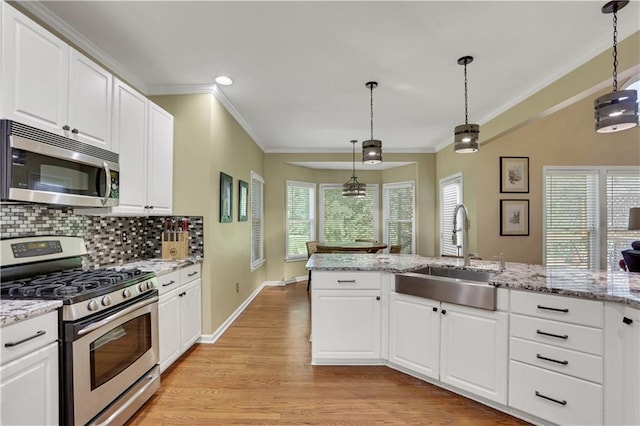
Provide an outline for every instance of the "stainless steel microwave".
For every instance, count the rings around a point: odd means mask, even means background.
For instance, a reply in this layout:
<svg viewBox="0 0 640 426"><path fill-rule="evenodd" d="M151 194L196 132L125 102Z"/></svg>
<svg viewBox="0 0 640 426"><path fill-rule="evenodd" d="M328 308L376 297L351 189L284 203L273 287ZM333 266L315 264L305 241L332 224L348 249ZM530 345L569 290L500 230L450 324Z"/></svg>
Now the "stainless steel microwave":
<svg viewBox="0 0 640 426"><path fill-rule="evenodd" d="M48 132L10 120L0 120L1 167L0 178L0 195L3 201L19 201L69 206L96 207L118 206L119 202L119 158L118 154L72 139Z"/></svg>

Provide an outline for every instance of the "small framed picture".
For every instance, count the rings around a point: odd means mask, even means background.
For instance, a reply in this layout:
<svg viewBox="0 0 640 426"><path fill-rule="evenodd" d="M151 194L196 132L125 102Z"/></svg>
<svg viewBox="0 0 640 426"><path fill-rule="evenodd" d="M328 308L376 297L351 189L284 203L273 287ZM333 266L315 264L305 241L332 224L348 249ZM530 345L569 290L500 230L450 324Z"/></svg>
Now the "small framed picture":
<svg viewBox="0 0 640 426"><path fill-rule="evenodd" d="M529 193L529 157L500 157L500 193Z"/></svg>
<svg viewBox="0 0 640 426"><path fill-rule="evenodd" d="M529 200L500 200L500 236L529 236Z"/></svg>
<svg viewBox="0 0 640 426"><path fill-rule="evenodd" d="M232 222L232 194L233 178L225 173L221 172L220 175L220 222L225 223Z"/></svg>
<svg viewBox="0 0 640 426"><path fill-rule="evenodd" d="M247 221L248 201L248 183L242 180L239 180L239 202L238 221Z"/></svg>

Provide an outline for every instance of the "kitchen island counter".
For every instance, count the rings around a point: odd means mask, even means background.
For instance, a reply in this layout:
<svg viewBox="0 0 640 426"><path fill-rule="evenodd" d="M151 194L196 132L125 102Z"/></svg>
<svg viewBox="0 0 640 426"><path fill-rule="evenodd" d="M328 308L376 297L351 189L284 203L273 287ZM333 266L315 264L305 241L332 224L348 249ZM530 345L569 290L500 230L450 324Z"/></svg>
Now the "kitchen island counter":
<svg viewBox="0 0 640 426"><path fill-rule="evenodd" d="M62 301L50 300L10 300L2 299L0 302L0 327L2 327L24 320L50 312L62 307Z"/></svg>
<svg viewBox="0 0 640 426"><path fill-rule="evenodd" d="M565 268L553 268L537 265L507 262L505 271L501 272L497 261L472 260L470 267L464 267L462 259L441 257L424 257L415 255L389 254L382 255L370 254L313 254L305 266L313 271L379 271L393 273L411 272L431 266L500 272L489 281L490 285L512 289L546 293L596 300L624 303L636 308L640 308L640 273L630 273L619 271L582 270Z"/></svg>

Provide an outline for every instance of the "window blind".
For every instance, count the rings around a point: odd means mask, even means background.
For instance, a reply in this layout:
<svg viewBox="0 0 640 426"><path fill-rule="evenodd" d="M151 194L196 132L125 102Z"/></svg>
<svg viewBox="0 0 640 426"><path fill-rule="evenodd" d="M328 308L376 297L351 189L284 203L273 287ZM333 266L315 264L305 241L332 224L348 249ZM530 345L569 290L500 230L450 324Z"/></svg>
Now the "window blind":
<svg viewBox="0 0 640 426"><path fill-rule="evenodd" d="M346 197L342 195L342 185L320 184L320 240L330 242L352 241L356 239L378 239L378 185L366 185L366 197Z"/></svg>
<svg viewBox="0 0 640 426"><path fill-rule="evenodd" d="M263 215L264 207L263 203L264 193L264 181L262 177L253 171L251 173L251 270L255 269L261 266L264 262L264 226Z"/></svg>
<svg viewBox="0 0 640 426"><path fill-rule="evenodd" d="M415 182L408 182L388 184L383 185L383 205L384 243L389 246L394 245L400 245L401 249L401 253L413 253L415 250Z"/></svg>
<svg viewBox="0 0 640 426"><path fill-rule="evenodd" d="M630 248L633 241L640 239L640 231L632 231L628 230L629 209L632 207L640 207L640 171L612 169L614 170L607 170L606 179L607 203L607 217L606 260L609 270L617 270L619 262L622 257L621 251Z"/></svg>
<svg viewBox="0 0 640 426"><path fill-rule="evenodd" d="M286 211L287 217L286 260L307 259L306 242L315 240L315 184L311 183L301 182L287 181L286 188L287 194L287 207Z"/></svg>
<svg viewBox="0 0 640 426"><path fill-rule="evenodd" d="M453 227L453 216L456 205L462 202L462 197L463 179L462 174L458 174L445 178L440 181L440 228L441 232L440 237L440 255L452 255L456 256L463 252L461 246L459 254L457 247L452 243ZM462 217L458 217L458 224L462 223ZM458 242L462 247L462 238L458 238Z"/></svg>
<svg viewBox="0 0 640 426"><path fill-rule="evenodd" d="M599 241L598 180L598 170L546 170L545 176L544 217L545 239L545 265L550 266L565 266L586 269L599 267Z"/></svg>

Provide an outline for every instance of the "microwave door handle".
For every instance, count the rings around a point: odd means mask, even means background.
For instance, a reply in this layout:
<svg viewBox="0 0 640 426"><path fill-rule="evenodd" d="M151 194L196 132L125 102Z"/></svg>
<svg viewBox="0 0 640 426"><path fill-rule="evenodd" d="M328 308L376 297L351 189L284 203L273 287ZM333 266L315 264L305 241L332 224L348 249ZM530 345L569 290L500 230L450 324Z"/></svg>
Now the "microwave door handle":
<svg viewBox="0 0 640 426"><path fill-rule="evenodd" d="M150 304L154 303L158 301L158 297L155 296L149 299L135 304L114 314L107 317L100 321L93 323L77 332L77 335L80 336L84 335L104 326L134 311Z"/></svg>
<svg viewBox="0 0 640 426"><path fill-rule="evenodd" d="M102 204L102 205L106 205L109 199L111 191L111 181L110 170L108 164L105 162L103 162L103 168L105 172L105 183L106 187L105 194L104 198L101 200Z"/></svg>

